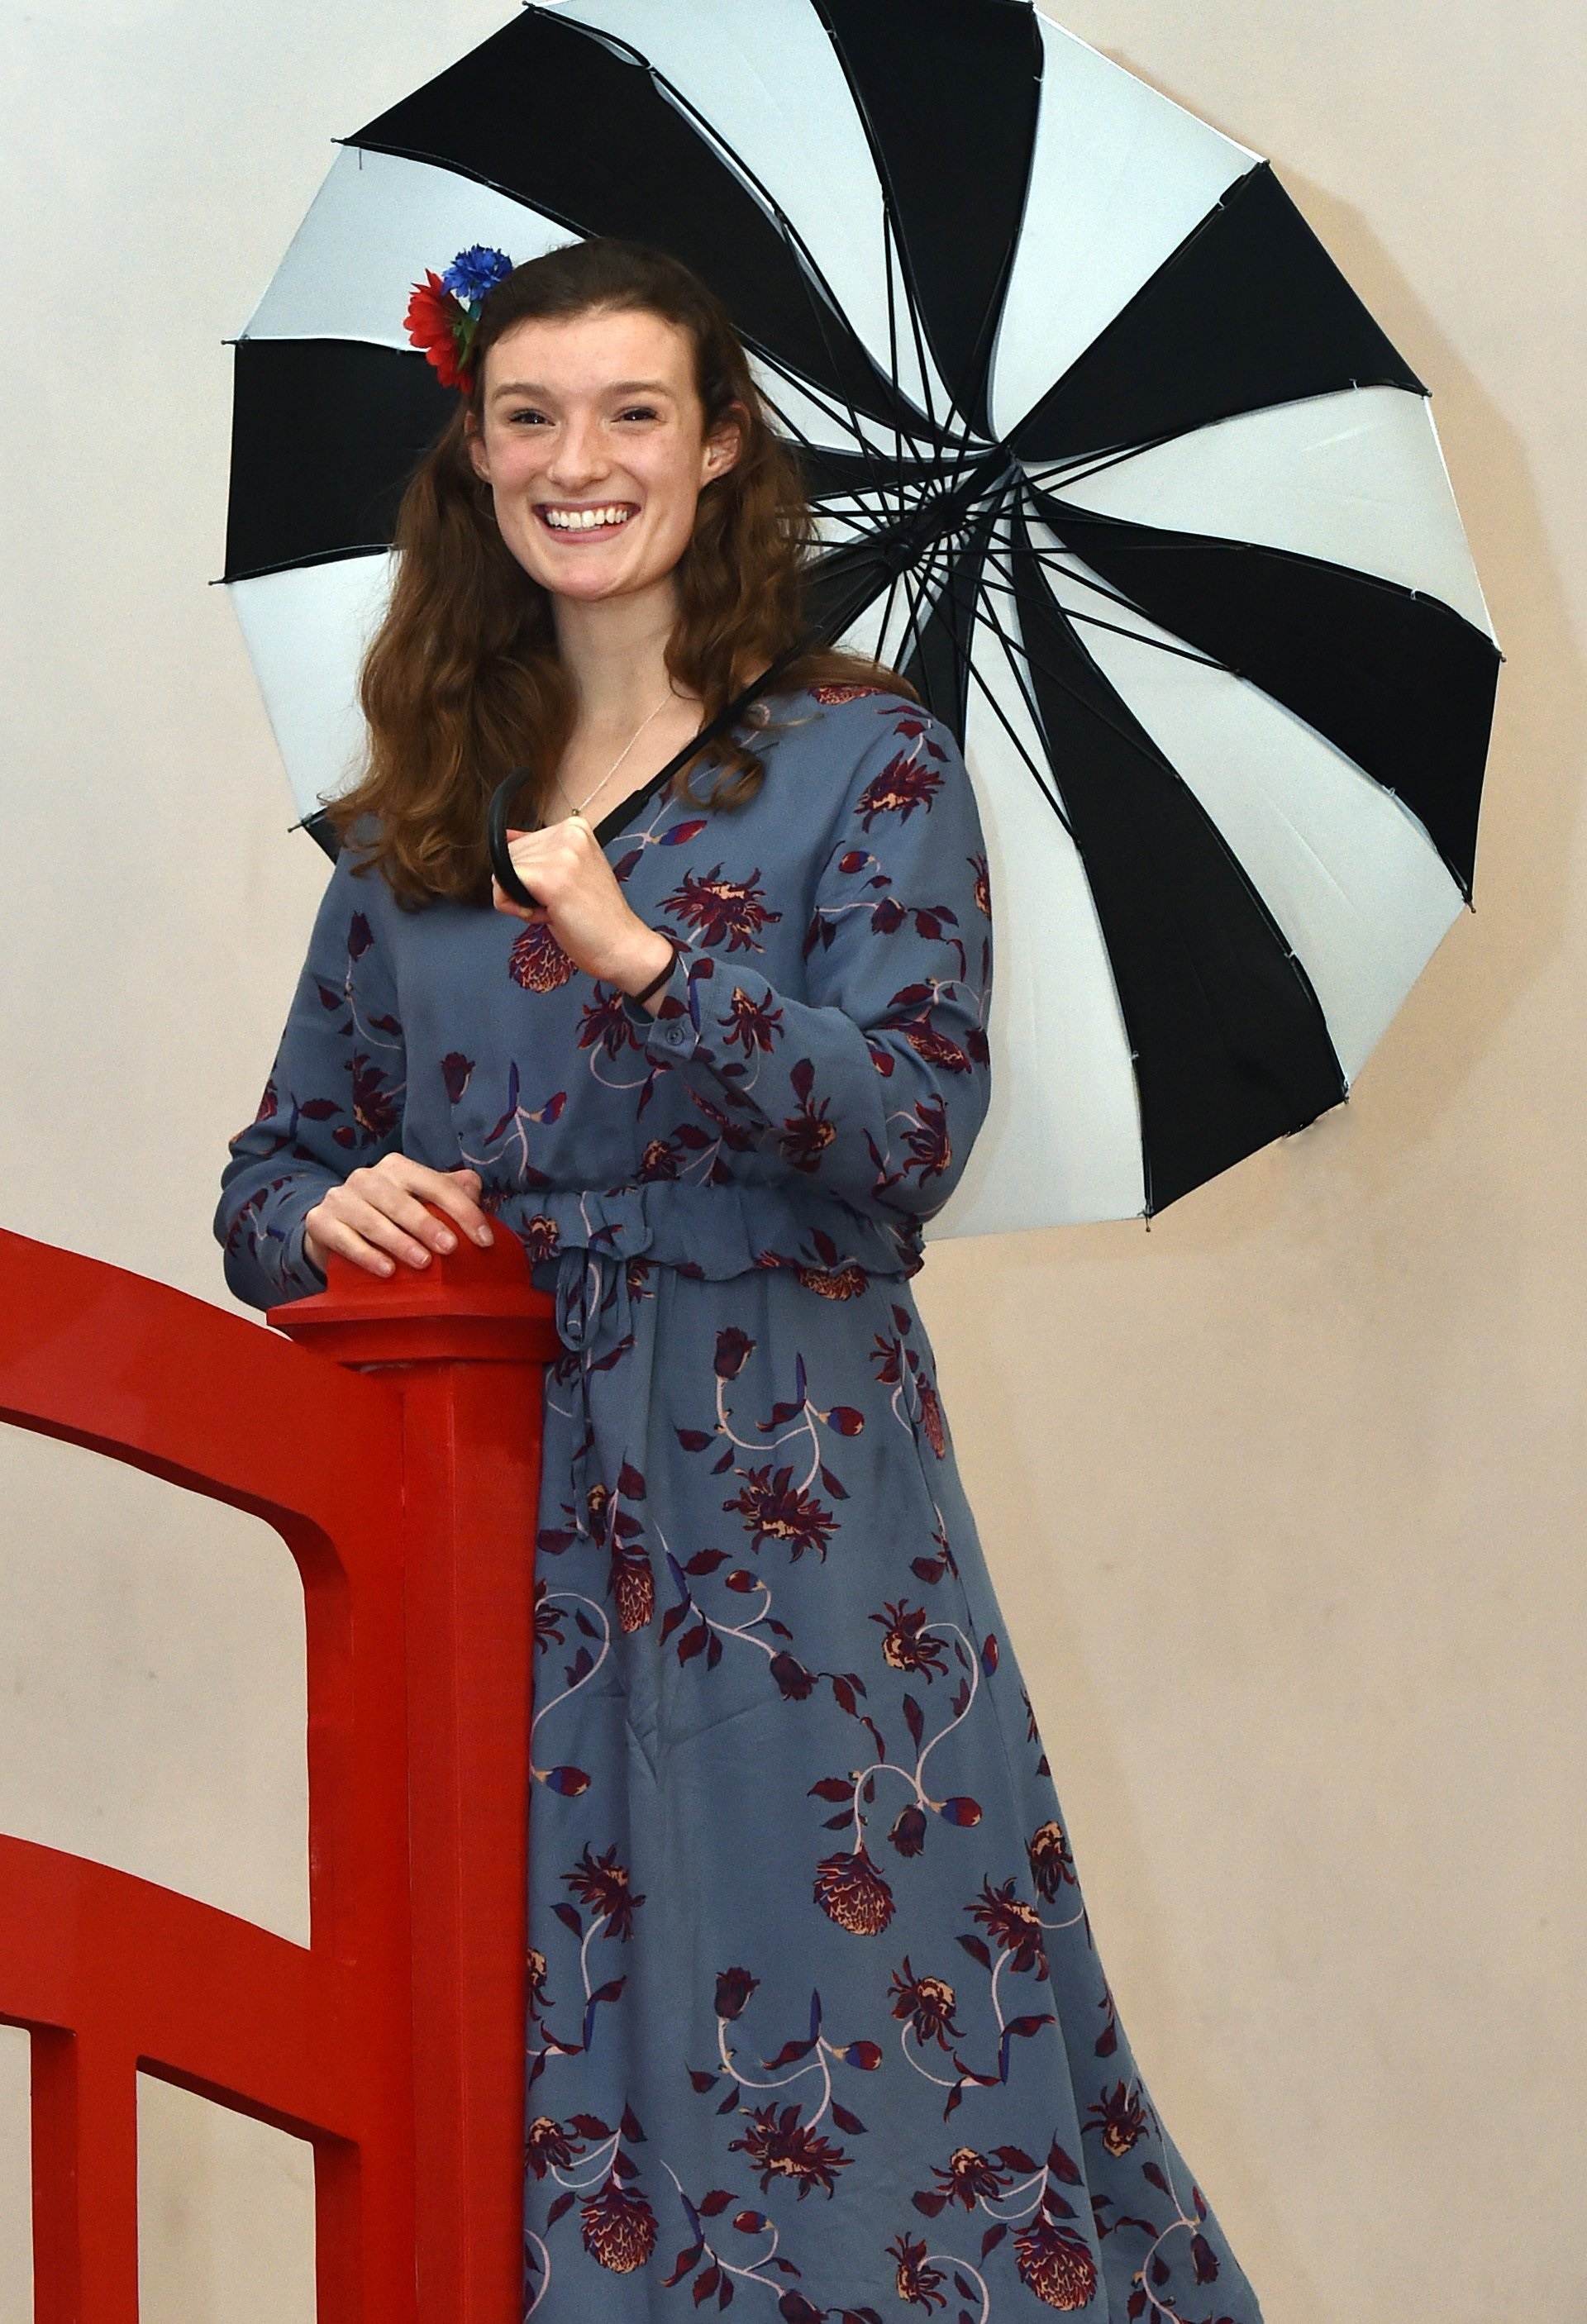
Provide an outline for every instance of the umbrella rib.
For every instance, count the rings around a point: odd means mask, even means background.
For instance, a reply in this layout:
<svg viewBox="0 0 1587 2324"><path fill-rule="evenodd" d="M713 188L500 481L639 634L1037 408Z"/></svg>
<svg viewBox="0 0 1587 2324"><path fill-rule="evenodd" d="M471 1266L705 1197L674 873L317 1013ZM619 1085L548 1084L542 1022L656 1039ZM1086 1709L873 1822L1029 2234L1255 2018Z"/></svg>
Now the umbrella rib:
<svg viewBox="0 0 1587 2324"><path fill-rule="evenodd" d="M1045 730L1039 710L1020 669L1019 659L1021 655L1033 665L1036 658L1030 654L1022 634L1016 646L994 610L989 606L976 609L978 617L985 621L999 641L1029 718L1038 734ZM1032 761L1010 725L1008 730L1045 796L1050 799L1067 829L1069 820L1061 804L1043 779L1040 769ZM970 670L1009 724L977 668L972 651L968 657ZM978 583L978 595L987 595L984 565L982 577ZM989 545L988 558L992 554Z"/></svg>
<svg viewBox="0 0 1587 2324"><path fill-rule="evenodd" d="M1025 764L1035 783L1066 830L1073 836L1073 828L1063 801L1049 787L1037 761L1033 758L972 654L965 657L969 672L1006 733L1010 742ZM1029 710L1031 706L1029 695L1013 655L999 630L1010 671ZM1039 731L1039 721L1032 711L1033 720Z"/></svg>
<svg viewBox="0 0 1587 2324"><path fill-rule="evenodd" d="M909 648L912 640L916 645L924 643L924 626L920 619L921 608L927 599L932 570L942 549L942 543L933 543L920 567L904 567L894 578L889 588L888 611L878 637L879 650L885 641L887 622L890 617L893 596L900 586L903 587L909 609L901 647Z"/></svg>
<svg viewBox="0 0 1587 2324"><path fill-rule="evenodd" d="M972 645L961 648L956 639L951 639L953 650L962 667L975 682L1037 785L1066 829L1074 835L1062 799L1054 792L976 663ZM1022 643L1017 650L994 613L972 608L971 622L981 617L1000 640L1014 682L1019 689L1033 725L1039 733L1043 725L1039 714L1019 668L1018 652L1024 650ZM930 552L927 563L934 563L939 552L947 559L949 541L958 540L971 529L967 522L945 535ZM977 592L986 589L983 577Z"/></svg>
<svg viewBox="0 0 1587 2324"><path fill-rule="evenodd" d="M1022 632L1019 650L1029 663L1103 724L1137 754L1160 768L1167 763L1159 750L1140 730L1132 731L1084 696L1064 674L1035 655ZM1007 648L1007 637L994 613L985 615ZM1054 597L1054 612L1066 622L1069 618L1067 610ZM1098 676L1110 692L1117 692L1100 670ZM1018 595L1013 589L1012 576L1008 576L1010 594ZM1082 654L1084 650L1076 639L1075 643ZM988 549L989 562L995 553Z"/></svg>
<svg viewBox="0 0 1587 2324"><path fill-rule="evenodd" d="M932 447L940 454L943 438L947 436L946 417L939 429L932 403L925 348L911 284L900 244L900 270L927 411L938 438ZM886 188L882 186L884 254L890 320L890 354L896 379L898 364L892 255L895 245L890 208ZM971 451L972 438L967 426L958 431L955 454L945 486L950 495L960 480Z"/></svg>
<svg viewBox="0 0 1587 2324"><path fill-rule="evenodd" d="M1010 539L1000 544L1010 556L1032 556L1051 574L1058 575L1146 620L1150 618L1132 601L1116 589L1084 572L1077 572L1057 561L1057 553L1035 542L1020 543ZM1111 629L1158 650L1174 653L1238 678L1241 674L1227 662L1181 645L1175 644L1112 624L1066 606L1065 610L1074 619L1092 622L1094 625Z"/></svg>
<svg viewBox="0 0 1587 2324"><path fill-rule="evenodd" d="M1037 787L1066 831L1074 838L1073 827L1064 802L1049 787L1038 762L1033 758L983 672L971 661L970 672L989 706L1004 729L1010 742L1025 764ZM1010 657L1010 669L1023 695L1023 684Z"/></svg>
<svg viewBox="0 0 1587 2324"><path fill-rule="evenodd" d="M886 280L890 361L895 383L899 375L899 350L896 305L891 254L891 231L890 217L884 198L882 209L884 270ZM902 459L902 438L895 420L894 433L895 456L901 472ZM900 481L900 510L903 503Z"/></svg>
<svg viewBox="0 0 1587 2324"><path fill-rule="evenodd" d="M1106 453L1084 453L1040 464L1020 463L1033 479L1060 478L1069 484L1084 482L1121 464L1222 422L1215 420L1194 422ZM1242 412L1226 417L1245 417Z"/></svg>
<svg viewBox="0 0 1587 2324"><path fill-rule="evenodd" d="M928 424L935 440L940 440L944 424L937 420L932 392L930 372L906 256L893 232L889 189L881 167L879 144L850 78L851 97L863 124L871 152L881 204L884 233L883 249L890 319L894 310L893 257L897 250L899 279L901 282ZM895 375L897 372L896 340L890 347ZM845 79L849 79L846 63L843 63Z"/></svg>
<svg viewBox="0 0 1587 2324"><path fill-rule="evenodd" d="M1238 676L1229 665L1188 647L1149 636L1066 604L1055 597L1067 619L1102 629L1153 650L1175 655L1222 674ZM1009 584L999 582L992 586L1007 595L1017 595Z"/></svg>
<svg viewBox="0 0 1587 2324"><path fill-rule="evenodd" d="M843 311L812 253L768 187L719 130L648 58L643 60L653 84L665 92L667 101L693 121L705 143L724 156L743 183L758 198L767 216L796 257L796 267L829 357L835 355L826 321L827 308L835 314ZM875 456L859 427L855 406L839 387L852 434L868 462ZM842 380L842 365L834 360L834 376ZM891 383L896 401L899 392L896 379ZM816 296L817 285L826 299Z"/></svg>

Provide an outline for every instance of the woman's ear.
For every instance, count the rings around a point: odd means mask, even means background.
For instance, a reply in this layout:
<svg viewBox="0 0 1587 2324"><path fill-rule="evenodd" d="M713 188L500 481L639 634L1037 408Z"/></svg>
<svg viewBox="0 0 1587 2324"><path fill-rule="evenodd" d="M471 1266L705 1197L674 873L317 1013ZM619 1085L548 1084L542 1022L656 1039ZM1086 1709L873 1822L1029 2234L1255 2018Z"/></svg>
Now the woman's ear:
<svg viewBox="0 0 1587 2324"><path fill-rule="evenodd" d="M486 483L490 482L488 456L485 450L482 433L471 410L466 410L464 417L464 444L471 465L476 475Z"/></svg>
<svg viewBox="0 0 1587 2324"><path fill-rule="evenodd" d="M702 484L725 475L742 455L745 443L747 417L741 404L735 402L730 406L704 447L702 467Z"/></svg>

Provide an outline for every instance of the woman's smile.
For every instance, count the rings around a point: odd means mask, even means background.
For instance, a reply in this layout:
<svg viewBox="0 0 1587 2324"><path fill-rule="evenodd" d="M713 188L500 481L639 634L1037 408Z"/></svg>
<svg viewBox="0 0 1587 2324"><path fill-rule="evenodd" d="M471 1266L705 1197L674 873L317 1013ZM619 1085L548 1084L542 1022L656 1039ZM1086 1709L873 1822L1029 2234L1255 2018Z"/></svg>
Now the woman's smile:
<svg viewBox="0 0 1587 2324"><path fill-rule="evenodd" d="M623 503L568 503L541 502L535 504L535 513L544 528L559 538L574 541L611 538L638 512L634 504Z"/></svg>

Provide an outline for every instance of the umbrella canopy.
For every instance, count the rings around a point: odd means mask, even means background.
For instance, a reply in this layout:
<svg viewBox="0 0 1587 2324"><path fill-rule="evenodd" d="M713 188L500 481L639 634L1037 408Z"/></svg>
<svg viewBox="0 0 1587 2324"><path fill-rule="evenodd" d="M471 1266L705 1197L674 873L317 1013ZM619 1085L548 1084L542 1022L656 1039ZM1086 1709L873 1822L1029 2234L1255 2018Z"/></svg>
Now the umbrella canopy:
<svg viewBox="0 0 1587 2324"><path fill-rule="evenodd" d="M226 575L304 817L345 781L358 754L355 664L389 591L391 526L404 480L454 406L401 328L411 283L469 244L498 244L518 263L576 237L612 233L661 244L693 267L727 304L779 421L798 447L823 543L811 602L841 622L838 640L900 669L960 739L983 814L998 930L992 1114L937 1233L1149 1214L1340 1101L1469 892L1499 658L1421 383L1351 290L1266 164L1015 0L588 0L577 9L536 6L348 140L238 346Z"/></svg>

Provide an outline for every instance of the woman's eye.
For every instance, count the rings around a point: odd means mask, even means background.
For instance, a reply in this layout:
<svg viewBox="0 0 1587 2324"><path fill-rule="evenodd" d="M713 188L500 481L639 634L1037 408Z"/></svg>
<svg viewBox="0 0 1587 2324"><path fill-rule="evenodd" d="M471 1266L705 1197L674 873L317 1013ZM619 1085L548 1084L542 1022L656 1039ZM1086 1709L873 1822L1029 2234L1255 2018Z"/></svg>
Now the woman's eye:
<svg viewBox="0 0 1587 2324"><path fill-rule="evenodd" d="M625 419L633 418L650 419L657 416L652 407L631 407L624 410L618 417Z"/></svg>
<svg viewBox="0 0 1587 2324"><path fill-rule="evenodd" d="M525 408L512 411L508 415L510 421L514 424L522 420L543 419L544 415L533 408Z"/></svg>

